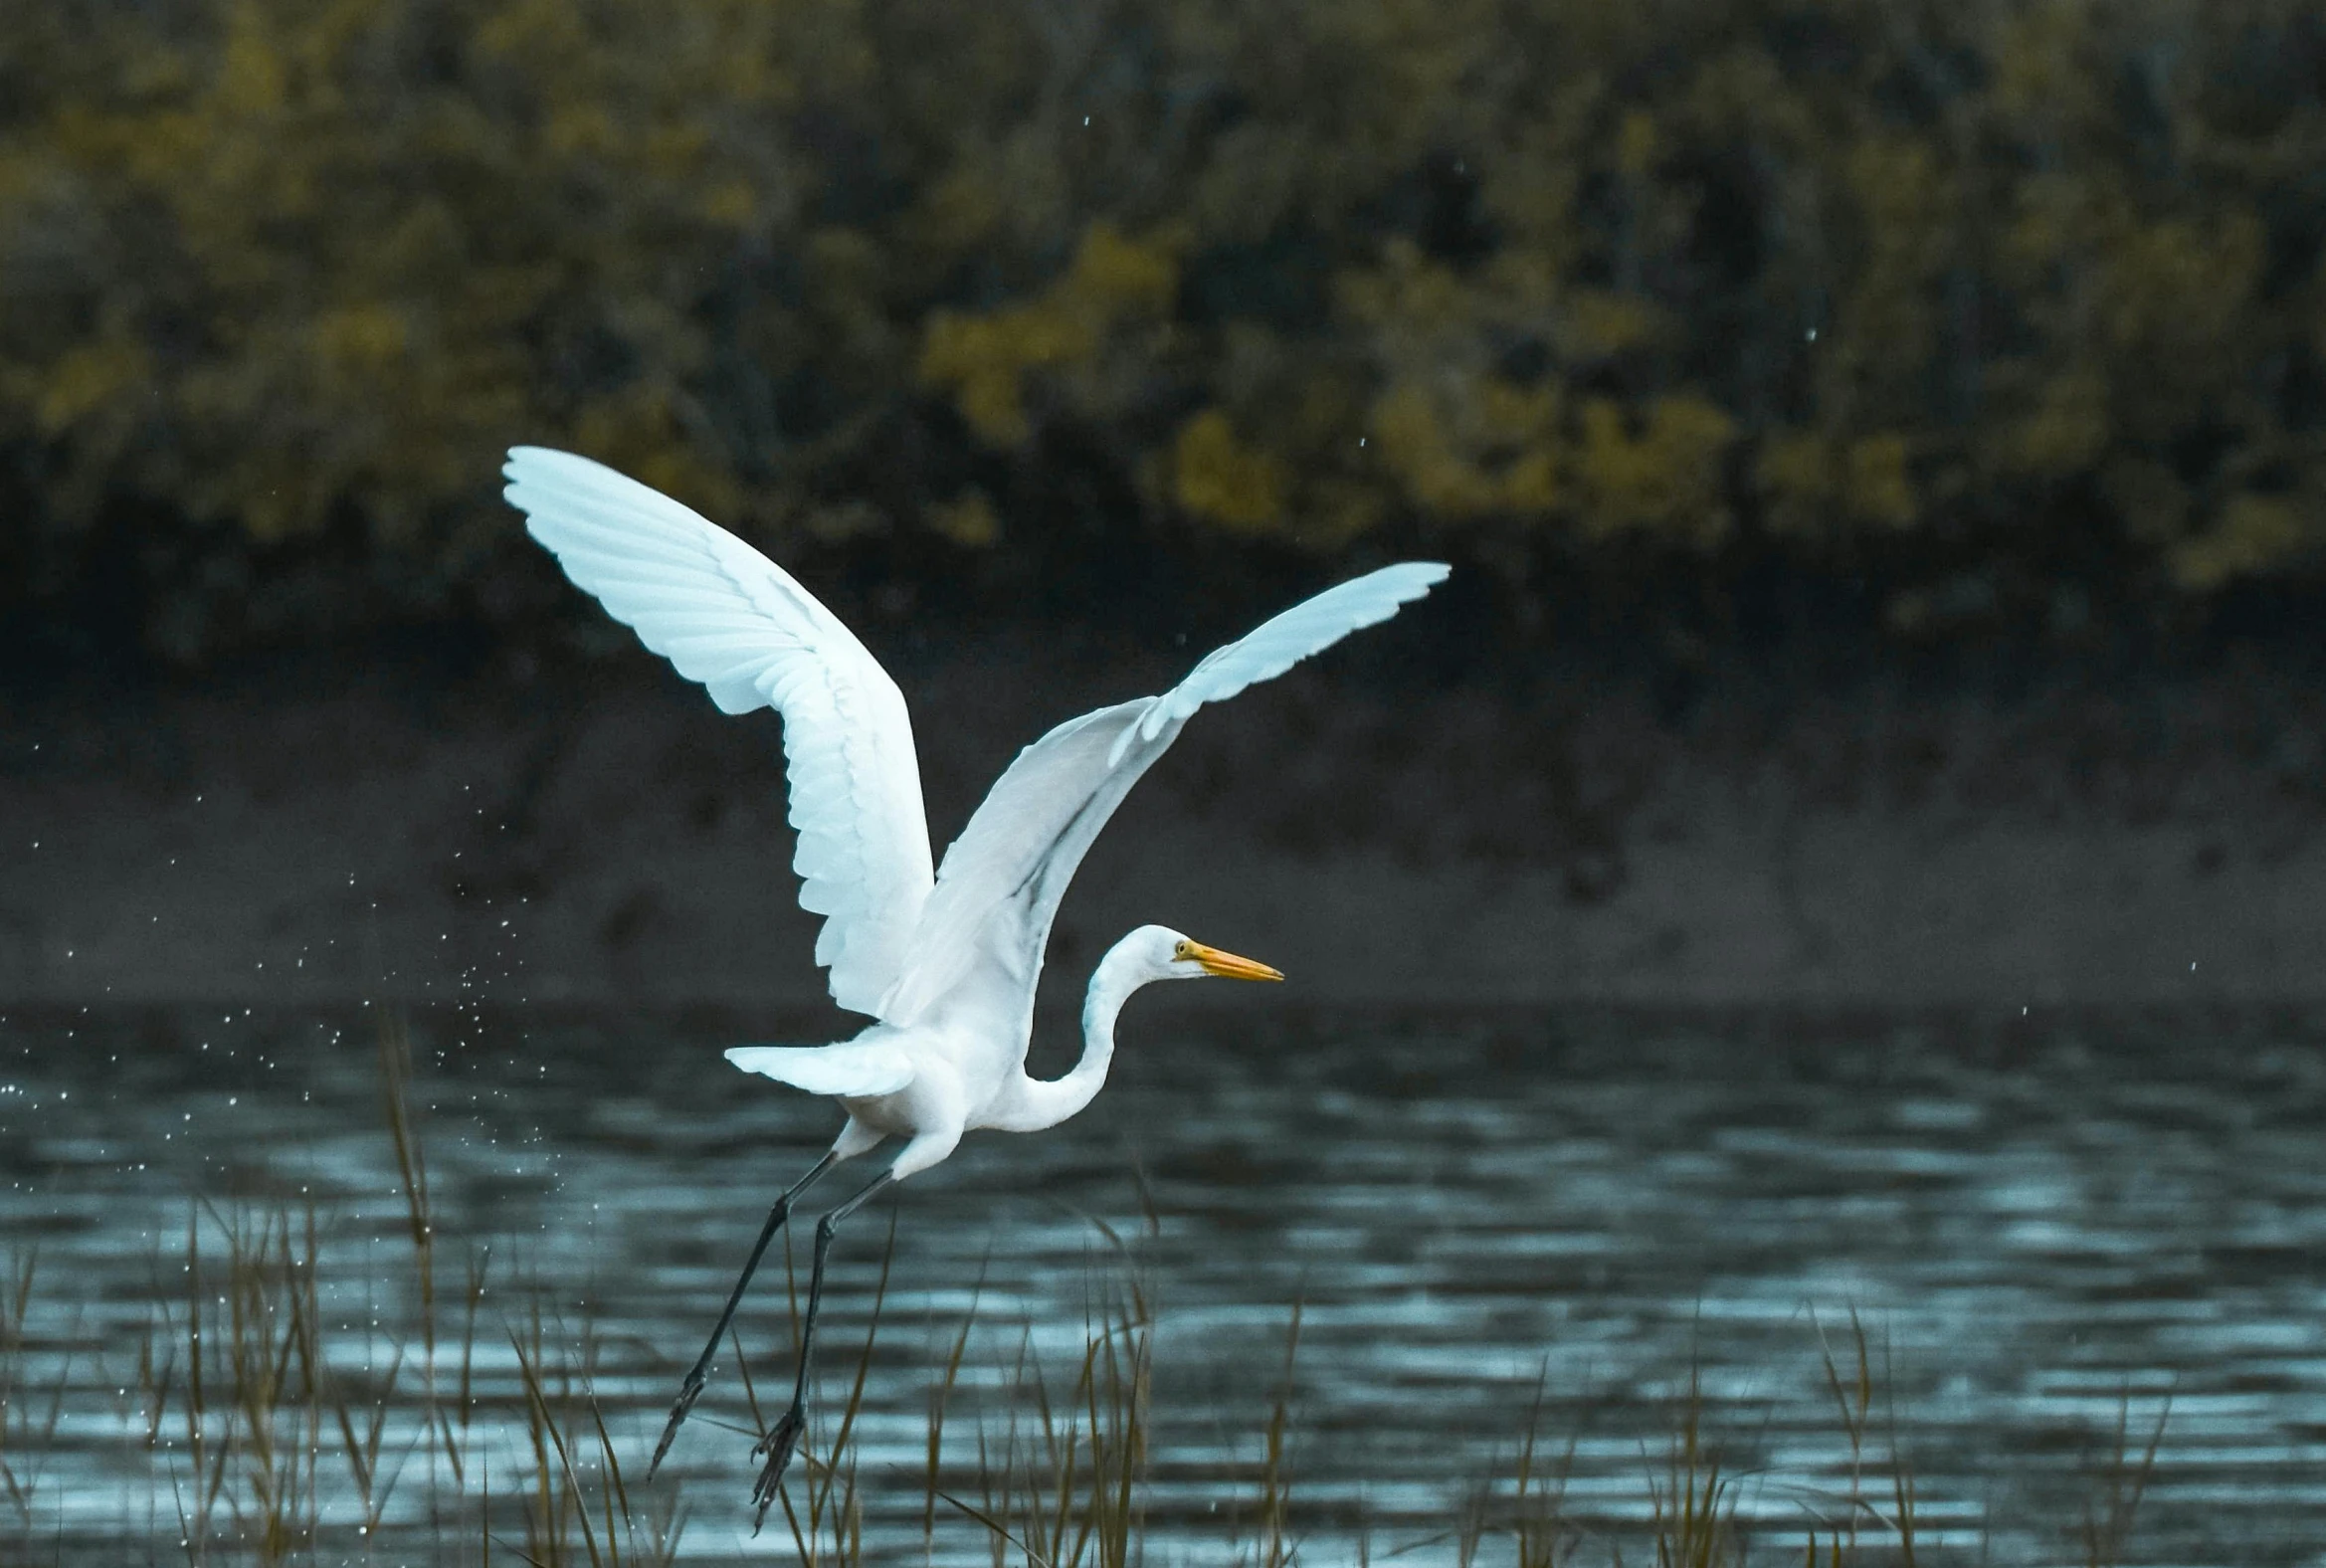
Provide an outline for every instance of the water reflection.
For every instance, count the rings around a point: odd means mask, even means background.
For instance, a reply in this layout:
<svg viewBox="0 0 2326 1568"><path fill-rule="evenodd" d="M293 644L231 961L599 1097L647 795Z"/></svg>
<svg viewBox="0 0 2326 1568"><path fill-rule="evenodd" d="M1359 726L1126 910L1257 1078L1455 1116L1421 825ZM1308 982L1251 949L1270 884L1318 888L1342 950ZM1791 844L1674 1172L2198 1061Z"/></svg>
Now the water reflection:
<svg viewBox="0 0 2326 1568"><path fill-rule="evenodd" d="M1365 1518L1378 1552L1438 1535L1481 1476L1504 1471L1540 1380L1545 1441L1569 1466L1568 1511L1594 1531L1634 1528L1692 1382L1735 1476L1738 1516L1790 1551L1844 1487L1852 1457L1823 1357L1854 1369L1851 1312L1867 1327L1881 1407L1916 1476L1924 1540L1989 1537L1997 1561L2058 1557L2104 1500L2121 1428L2134 1460L2168 1401L2171 1408L2132 1536L2138 1558L2298 1563L2326 1536L2326 1330L2321 1329L2326 1056L2308 1027L2023 1026L1999 1033L1890 1022L1819 1028L1608 1018L1239 1019L1229 1040L1198 1020L1134 1020L1110 1088L1084 1116L1040 1138L983 1137L899 1196L886 1334L860 1427L868 1475L892 1466L906 1478L872 1498L872 1530L919 1552L928 1388L966 1310L987 1325L966 1375L991 1382L1021 1336L1069 1358L1118 1259L1104 1236L1158 1227L1139 1264L1161 1306L1153 1495L1161 1544L1216 1559L1220 1508L1246 1506L1293 1301L1304 1311L1295 1372L1297 1505L1314 1559L1336 1556ZM8 1019L0 1028L0 1226L40 1263L26 1374L73 1384L37 1469L47 1536L148 1535L174 1506L142 1447L129 1368L155 1301L179 1298L189 1195L305 1191L323 1215L332 1364L378 1378L393 1349L370 1325L403 1274L405 1201L383 1123L369 1022L188 1013ZM814 1157L832 1126L824 1105L722 1071L723 1024L450 1014L415 1019L448 1298L469 1249L489 1248L504 1301L529 1277L596 1335L600 1391L622 1443L642 1455L774 1191ZM739 1384L723 1369L673 1458L694 1501L688 1557L736 1552L750 1472ZM829 1318L840 1363L864 1333L887 1219L881 1204L843 1235ZM781 1267L746 1313L763 1380L783 1373ZM479 1338L471 1375L514 1401L516 1358L499 1328ZM985 1560L976 1527L954 1519L941 1537L960 1560ZM1453 1560L1445 1539L1412 1559Z"/></svg>

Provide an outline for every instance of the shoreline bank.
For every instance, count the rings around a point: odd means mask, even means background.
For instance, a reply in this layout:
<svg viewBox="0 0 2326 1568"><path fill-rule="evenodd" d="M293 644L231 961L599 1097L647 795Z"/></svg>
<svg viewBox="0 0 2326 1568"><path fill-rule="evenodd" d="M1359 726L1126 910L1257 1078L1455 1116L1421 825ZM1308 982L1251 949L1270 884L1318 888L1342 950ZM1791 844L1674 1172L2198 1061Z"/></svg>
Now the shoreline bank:
<svg viewBox="0 0 2326 1568"><path fill-rule="evenodd" d="M1528 711L1462 691L1387 698L1315 675L1260 688L1202 717L1103 833L1064 905L1045 980L1065 1000L1119 931L1155 919L1285 968L1308 1005L1972 1007L2305 1005L2326 997L2326 805L2310 776L2326 727L2303 696L2260 745L2224 694L2159 698L2167 718L2067 708L2007 714L1960 704L1805 709L1776 722L1713 713L1671 726L1624 692ZM181 694L120 712L69 701L14 709L0 772L0 1005L183 1002L320 1004L356 999L821 1008L812 919L796 907L775 720L722 718L689 686L631 675L590 687ZM1044 670L996 655L907 679L939 852L1002 765L1049 722L1142 687L1143 669Z"/></svg>

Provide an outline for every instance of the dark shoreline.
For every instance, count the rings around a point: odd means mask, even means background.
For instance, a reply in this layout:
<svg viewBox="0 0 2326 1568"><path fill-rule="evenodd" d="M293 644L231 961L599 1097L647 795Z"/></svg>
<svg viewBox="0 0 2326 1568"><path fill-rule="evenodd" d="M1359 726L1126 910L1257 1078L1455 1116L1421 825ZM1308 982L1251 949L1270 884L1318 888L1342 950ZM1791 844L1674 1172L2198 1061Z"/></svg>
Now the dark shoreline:
<svg viewBox="0 0 2326 1568"><path fill-rule="evenodd" d="M2291 670L2224 665L2143 687L2038 689L2021 699L1891 687L1763 702L1737 684L1667 714L1650 683L1578 679L1532 695L1382 679L1361 659L1295 674L1204 714L1098 841L1063 910L1048 986L1069 1006L1094 958L1123 928L1157 918L1288 970L1294 1008L1561 1006L2013 1015L2020 1009L2310 1008L2326 997L2326 688ZM16 693L0 718L0 1007L223 1001L292 1007L473 997L499 1005L724 1007L847 1031L808 960L814 925L795 905L774 718L729 719L640 656L557 680L498 667L457 682L322 670L164 691ZM915 716L933 834L941 850L1007 759L1051 722L1168 681L1184 654L1112 656L1084 642L1062 655L1007 637L894 659Z"/></svg>

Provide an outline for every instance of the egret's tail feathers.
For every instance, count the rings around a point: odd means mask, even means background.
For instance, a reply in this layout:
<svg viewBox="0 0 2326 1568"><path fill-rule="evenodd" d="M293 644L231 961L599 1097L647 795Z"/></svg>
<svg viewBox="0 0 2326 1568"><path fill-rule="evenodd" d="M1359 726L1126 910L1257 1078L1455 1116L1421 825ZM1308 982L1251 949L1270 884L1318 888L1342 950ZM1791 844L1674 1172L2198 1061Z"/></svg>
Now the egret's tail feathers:
<svg viewBox="0 0 2326 1568"><path fill-rule="evenodd" d="M835 1096L866 1097L892 1093L907 1087L916 1073L905 1053L893 1045L847 1043L811 1048L764 1046L736 1047L723 1053L734 1066L746 1072L762 1075L812 1093Z"/></svg>

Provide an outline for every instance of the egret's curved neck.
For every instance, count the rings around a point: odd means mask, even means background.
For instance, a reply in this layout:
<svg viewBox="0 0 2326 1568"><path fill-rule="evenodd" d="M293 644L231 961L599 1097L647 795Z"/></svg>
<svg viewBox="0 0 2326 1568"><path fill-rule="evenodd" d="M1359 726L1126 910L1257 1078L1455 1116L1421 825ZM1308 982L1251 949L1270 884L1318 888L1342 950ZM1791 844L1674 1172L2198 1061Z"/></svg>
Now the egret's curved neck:
<svg viewBox="0 0 2326 1568"><path fill-rule="evenodd" d="M1031 1131L1059 1124L1084 1108L1102 1088L1111 1063L1115 1022L1126 999L1153 977L1138 970L1120 942L1103 957L1093 973L1083 1006L1083 1051L1073 1068L1057 1079L1044 1080L1021 1077L1008 1130Z"/></svg>

